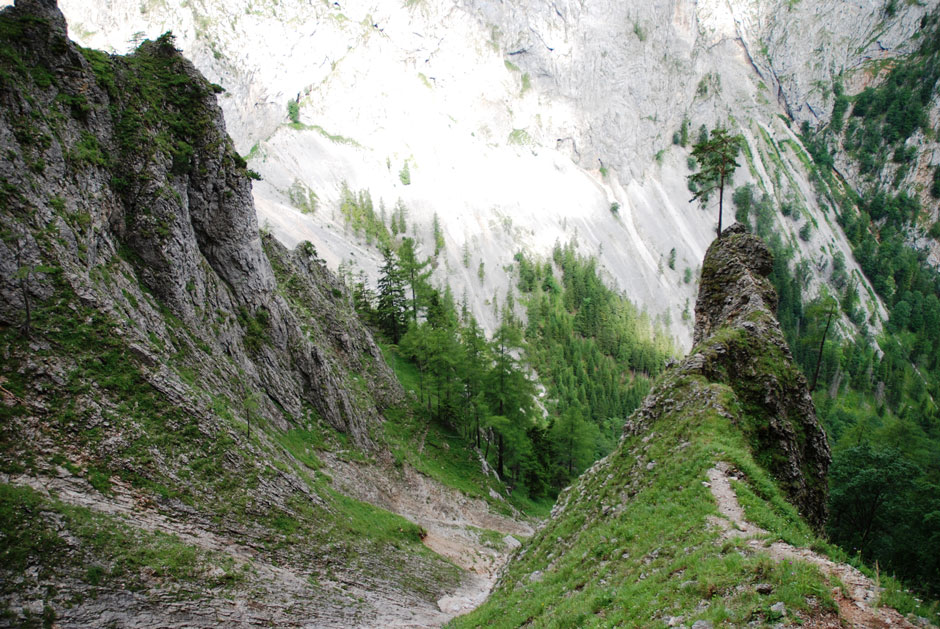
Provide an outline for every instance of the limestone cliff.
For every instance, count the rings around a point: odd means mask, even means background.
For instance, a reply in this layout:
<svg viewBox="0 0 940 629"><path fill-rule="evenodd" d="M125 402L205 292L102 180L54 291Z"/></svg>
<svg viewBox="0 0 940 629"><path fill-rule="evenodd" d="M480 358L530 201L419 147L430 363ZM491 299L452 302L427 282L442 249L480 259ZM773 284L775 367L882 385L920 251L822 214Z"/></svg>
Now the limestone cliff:
<svg viewBox="0 0 940 629"><path fill-rule="evenodd" d="M404 205L421 254L437 258L436 280L447 281L485 328L495 329L500 303L516 284L510 271L514 253L548 257L555 242L577 242L582 253L594 256L614 284L663 322L684 349L691 347L691 321L684 314L695 300L697 271L714 230L715 214L688 202L689 151L702 126L729 125L748 140L733 186L752 184L772 202L770 225L795 252L791 267L804 262L806 300L839 283L827 261L841 251L850 276L859 277L859 304L877 331L886 313L858 267L831 209L833 201L817 191L813 164L798 135L801 122L827 122L833 105L833 83L842 74L866 75L915 47L922 19L937 2L738 0L660 0L638 3L603 0L589 2L462 0L319 2L252 0L189 2L114 0L104 3L62 0L78 40L123 51L138 30L154 36L171 28L196 66L228 90L221 103L238 147L264 179L254 189L259 216L286 245L310 239L332 268L344 267L376 279L382 256L339 212L344 181L354 191L369 190L377 208ZM288 118L287 102L297 102L296 123ZM445 247L433 246L435 219ZM399 176L406 163L411 171L407 184Z"/></svg>

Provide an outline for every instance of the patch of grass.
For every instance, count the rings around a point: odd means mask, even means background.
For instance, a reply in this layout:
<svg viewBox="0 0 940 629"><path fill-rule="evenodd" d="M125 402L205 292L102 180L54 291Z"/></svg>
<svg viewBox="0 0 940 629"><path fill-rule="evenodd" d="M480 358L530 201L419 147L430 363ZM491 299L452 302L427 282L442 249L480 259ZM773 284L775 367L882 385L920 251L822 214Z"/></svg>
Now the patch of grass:
<svg viewBox="0 0 940 629"><path fill-rule="evenodd" d="M507 543L504 541L505 535L496 531L488 529L482 529L474 527L467 527L476 533L480 542L485 546L498 550L503 550Z"/></svg>
<svg viewBox="0 0 940 629"><path fill-rule="evenodd" d="M277 435L278 442L296 459L313 470L321 468L322 464L315 454L317 450L325 449L325 442L322 435L318 432L298 428L294 428Z"/></svg>
<svg viewBox="0 0 940 629"><path fill-rule="evenodd" d="M115 332L116 326L108 317L83 305L64 282L57 280L56 297L36 305L33 314L34 331L50 341L51 349L39 351L40 356L51 352L69 358L64 395L54 398L49 409L48 419L52 426L62 428L51 432L64 442L96 453L101 441L115 430L125 435L120 451L114 455L122 464L113 467L109 456L91 460L86 472L89 482L102 493L110 492L110 477L116 474L137 487L192 503L196 500L219 507L226 513L239 507L233 495L243 493L243 485L251 483L251 477L242 477L237 456L234 463L225 456L235 445L229 433L211 431L194 421L191 413L179 407L149 383L123 337ZM174 461L184 453L187 457L183 483L176 477L166 477L162 467L155 465L155 452ZM27 350L15 330L0 328L0 346L15 356ZM75 402L92 395L98 399L104 421L92 429L85 425L88 412L84 404ZM173 358L174 367L186 367L180 354ZM168 331L176 329L168 318ZM13 451L20 449L12 443Z"/></svg>
<svg viewBox="0 0 940 629"><path fill-rule="evenodd" d="M80 139L73 147L70 153L69 157L74 161L102 167L107 165L108 161L101 149L97 139L88 132L83 132Z"/></svg>
<svg viewBox="0 0 940 629"><path fill-rule="evenodd" d="M90 484L98 491L104 494L113 494L110 479L110 473L102 469L93 467L88 469L87 477Z"/></svg>
<svg viewBox="0 0 940 629"><path fill-rule="evenodd" d="M761 513L761 523L775 536L794 538L805 533L805 528L788 521L790 511L775 484L754 462L745 436L725 416L735 399L732 390L692 375L679 377L668 371L658 385L670 393L659 419L642 434L628 437L602 467L586 475L558 500L566 509L535 535L504 575L500 585L482 607L451 622L451 627L660 626L667 616L680 616L687 626L698 620L740 627L753 621L772 622L769 606L782 600L790 610L809 610L811 597L827 609L835 609L826 580L814 566L802 562L776 563L763 553L749 554L740 540L721 541L719 531L707 525L707 516L718 514L712 495L703 485L707 471L718 460L730 461L749 476L749 514ZM751 586L761 582L773 584L773 596L759 596Z"/></svg>
<svg viewBox="0 0 940 629"><path fill-rule="evenodd" d="M879 596L877 605L890 607L895 609L904 615L911 614L928 619L934 625L940 625L940 610L937 602L927 602L917 597L907 589L895 578L887 576L881 576L880 581L884 589Z"/></svg>
<svg viewBox="0 0 940 629"><path fill-rule="evenodd" d="M0 483L0 526L5 542L0 553L2 564L0 571L22 572L30 565L41 565L41 574L62 571L77 571L89 585L98 586L114 582L130 589L139 589L154 578L183 582L208 594L210 589L240 580L245 575L230 558L202 550L185 543L175 536L161 532L147 532L129 526L117 518L43 497L31 489ZM208 576L206 568L214 565L223 568L218 576ZM63 527L72 539L69 543L56 531Z"/></svg>
<svg viewBox="0 0 940 629"><path fill-rule="evenodd" d="M351 138L337 134L332 134L319 125L308 125L298 122L291 122L288 126L295 130L310 130L315 131L330 141L335 143L358 147L361 147L361 144L355 140Z"/></svg>
<svg viewBox="0 0 940 629"><path fill-rule="evenodd" d="M513 129L508 136L507 141L509 144L518 145L527 145L532 144L532 138L525 129Z"/></svg>
<svg viewBox="0 0 940 629"><path fill-rule="evenodd" d="M633 31L635 35L640 42L645 42L648 36L645 28L638 22L633 22Z"/></svg>
<svg viewBox="0 0 940 629"><path fill-rule="evenodd" d="M300 107L298 102L295 98L288 101L287 107L288 117L292 124L300 124Z"/></svg>
<svg viewBox="0 0 940 629"><path fill-rule="evenodd" d="M45 521L43 515L44 499L33 490L0 483L0 531L3 541L0 545L0 569L9 571L15 574L24 572L28 566L44 562L64 554L67 544ZM12 587L12 583L6 579L0 579L0 592Z"/></svg>
<svg viewBox="0 0 940 629"><path fill-rule="evenodd" d="M337 509L339 517L337 519L348 533L355 537L365 538L380 545L384 544L399 548L405 545L420 545L421 541L426 535L426 531L421 527L398 515L330 490L332 506Z"/></svg>
<svg viewBox="0 0 940 629"><path fill-rule="evenodd" d="M267 331L269 324L269 314L267 310L263 308L259 308L255 313L251 313L244 307L240 307L238 314L238 320L244 332L243 341L247 349L252 353L257 353L261 350L262 346L268 343L269 339Z"/></svg>

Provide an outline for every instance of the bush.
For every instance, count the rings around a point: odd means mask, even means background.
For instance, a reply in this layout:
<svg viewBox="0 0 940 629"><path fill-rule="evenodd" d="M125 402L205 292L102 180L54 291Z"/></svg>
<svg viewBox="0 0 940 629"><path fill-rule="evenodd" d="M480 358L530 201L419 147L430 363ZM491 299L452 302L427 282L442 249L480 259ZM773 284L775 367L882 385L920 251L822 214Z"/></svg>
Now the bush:
<svg viewBox="0 0 940 629"><path fill-rule="evenodd" d="M811 223L807 220L799 230L799 238L805 242L808 242L810 238L812 231L812 227Z"/></svg>
<svg viewBox="0 0 940 629"><path fill-rule="evenodd" d="M299 119L300 111L299 104L296 99L291 99L293 100L288 101L287 108L289 120L294 124L300 124L300 117Z"/></svg>

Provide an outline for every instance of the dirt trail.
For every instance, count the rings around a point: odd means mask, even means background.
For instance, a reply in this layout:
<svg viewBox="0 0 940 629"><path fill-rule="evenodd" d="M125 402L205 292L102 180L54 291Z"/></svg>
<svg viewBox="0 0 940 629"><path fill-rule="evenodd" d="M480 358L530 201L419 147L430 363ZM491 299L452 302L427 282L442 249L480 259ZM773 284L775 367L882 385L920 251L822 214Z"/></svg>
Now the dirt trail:
<svg viewBox="0 0 940 629"><path fill-rule="evenodd" d="M530 537L534 530L527 522L493 512L484 500L469 497L454 489L447 487L407 466L391 474L372 465L362 465L327 457L326 464L334 473L334 485L344 493L396 513L423 527L428 532L423 541L427 547L466 571L463 581L454 593L439 600L438 607L445 617L444 621L429 618L429 624L423 626L434 627L456 616L472 611L486 599L495 583L500 570L520 543L515 537ZM484 530L499 533L501 537L486 534Z"/></svg>
<svg viewBox="0 0 940 629"><path fill-rule="evenodd" d="M775 561L798 560L816 565L826 576L838 578L845 586L845 594L840 587L832 590L839 607L841 618L851 626L865 629L904 628L917 627L892 608L875 607L878 597L879 589L874 582L851 565L835 562L806 548L798 548L778 540L767 546L766 541L754 537L770 535L766 531L748 522L729 480L738 478L725 462L720 462L707 472L710 489L717 502L719 511L723 517L710 517L709 521L723 530L723 537L728 538L742 537L747 538L747 545L755 551L768 553ZM820 620L805 626L816 627L842 627L837 619Z"/></svg>

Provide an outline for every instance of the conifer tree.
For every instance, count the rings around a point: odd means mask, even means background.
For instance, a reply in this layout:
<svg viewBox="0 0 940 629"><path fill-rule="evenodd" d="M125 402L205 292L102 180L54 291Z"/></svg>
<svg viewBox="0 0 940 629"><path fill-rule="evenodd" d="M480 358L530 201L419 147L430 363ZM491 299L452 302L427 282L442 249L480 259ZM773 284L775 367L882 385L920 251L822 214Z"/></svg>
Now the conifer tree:
<svg viewBox="0 0 940 629"><path fill-rule="evenodd" d="M519 433L525 434L527 428L528 416L533 403L534 387L519 367L513 353L519 349L522 340L519 328L510 322L504 320L497 330L492 343L492 349L494 361L487 378L487 395L490 406L495 415L488 420L495 434L497 450L497 472L502 479L504 475L507 456L520 443Z"/></svg>
<svg viewBox="0 0 940 629"><path fill-rule="evenodd" d="M391 338L394 343L398 343L405 330L404 319L405 321L406 303L404 284L401 269L394 253L387 246L383 251L384 260L378 283L378 301L376 311L376 318L381 329Z"/></svg>
<svg viewBox="0 0 940 629"><path fill-rule="evenodd" d="M420 300L424 298L433 290L428 282L431 272L426 270L430 263L430 258L420 262L416 256L414 240L409 237L403 239L398 251L399 262L402 276L410 288L411 300L409 311L413 322L417 322L420 308Z"/></svg>
<svg viewBox="0 0 940 629"><path fill-rule="evenodd" d="M699 141L693 146L692 156L697 160L699 171L689 176L690 183L694 185L695 191L690 202L701 199L704 204L717 188L719 196L719 208L717 232L717 238L721 237L722 226L723 192L725 185L730 182L733 172L739 165L735 160L740 150L743 139L740 135L730 135L726 129L719 127L712 131L711 136Z"/></svg>
<svg viewBox="0 0 940 629"><path fill-rule="evenodd" d="M460 340L464 359L460 364L459 374L463 387L464 399L468 420L468 431L475 441L475 446L480 447L481 419L486 412L486 406L483 393L487 366L491 361L489 347L483 331L479 326L475 318L470 316L468 323L460 329Z"/></svg>

